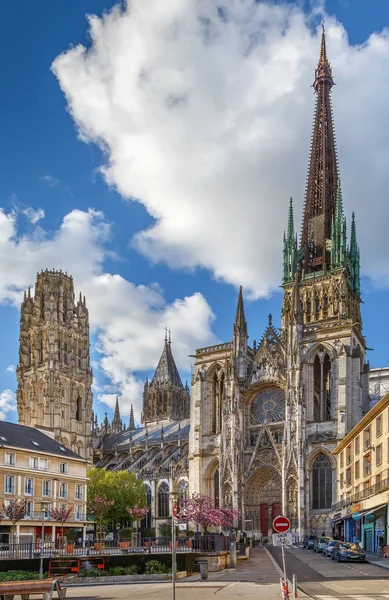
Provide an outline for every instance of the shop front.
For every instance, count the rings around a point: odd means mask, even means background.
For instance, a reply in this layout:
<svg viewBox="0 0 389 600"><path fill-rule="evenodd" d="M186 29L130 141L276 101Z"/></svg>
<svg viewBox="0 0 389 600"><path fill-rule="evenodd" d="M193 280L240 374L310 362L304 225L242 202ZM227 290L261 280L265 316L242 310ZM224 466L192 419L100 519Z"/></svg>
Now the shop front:
<svg viewBox="0 0 389 600"><path fill-rule="evenodd" d="M387 543L387 537L386 533L387 527L387 505L383 505L363 513L363 518L362 541L364 550L369 553L378 553Z"/></svg>

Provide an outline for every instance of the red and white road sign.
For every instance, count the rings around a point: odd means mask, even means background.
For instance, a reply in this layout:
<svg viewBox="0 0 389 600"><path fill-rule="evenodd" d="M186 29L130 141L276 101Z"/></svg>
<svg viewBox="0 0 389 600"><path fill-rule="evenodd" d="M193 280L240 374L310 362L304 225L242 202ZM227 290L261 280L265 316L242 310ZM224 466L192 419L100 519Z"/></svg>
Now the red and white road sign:
<svg viewBox="0 0 389 600"><path fill-rule="evenodd" d="M273 520L273 529L278 533L285 533L289 531L291 525L289 520L287 517L280 515Z"/></svg>

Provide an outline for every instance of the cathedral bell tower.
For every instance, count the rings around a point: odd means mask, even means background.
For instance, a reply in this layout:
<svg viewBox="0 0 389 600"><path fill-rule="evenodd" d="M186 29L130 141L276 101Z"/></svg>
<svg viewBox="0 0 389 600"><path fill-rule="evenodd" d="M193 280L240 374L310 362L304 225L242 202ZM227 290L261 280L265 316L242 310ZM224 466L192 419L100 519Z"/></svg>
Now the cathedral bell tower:
<svg viewBox="0 0 389 600"><path fill-rule="evenodd" d="M34 294L32 298L30 290L26 293L21 307L19 364L17 370L18 387L17 392L17 403L19 424L39 428L52 433L57 441L86 458L91 458L92 376L90 365L89 319L85 299L80 296L77 303L75 302L73 278L63 272L45 270L37 275Z"/></svg>
<svg viewBox="0 0 389 600"><path fill-rule="evenodd" d="M292 199L290 202L287 231L284 235L284 260L282 324L282 338L286 349L288 413L286 439L289 447L285 455L294 457L294 475L297 479L298 517L300 532L331 531L328 516L335 497L335 465L331 453L337 444L354 426L368 409L368 367L365 363L366 344L362 331L360 307L360 261L354 213L352 217L350 241L347 245L347 230L337 158L331 99L331 91L334 84L331 66L327 57L325 32L323 27L320 56L313 85L316 96L316 103L300 242L294 232Z"/></svg>

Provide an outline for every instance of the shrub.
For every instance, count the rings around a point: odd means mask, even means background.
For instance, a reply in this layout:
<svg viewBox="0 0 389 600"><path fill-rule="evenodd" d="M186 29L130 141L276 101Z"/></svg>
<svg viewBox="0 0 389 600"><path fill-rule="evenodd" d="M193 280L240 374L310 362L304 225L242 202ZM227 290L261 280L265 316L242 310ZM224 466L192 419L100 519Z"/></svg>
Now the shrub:
<svg viewBox="0 0 389 600"><path fill-rule="evenodd" d="M0 572L0 582L22 581L29 580L39 580L39 573L35 572L26 571L20 570L9 570L11 571ZM47 574L44 574L44 578L47 578Z"/></svg>
<svg viewBox="0 0 389 600"><path fill-rule="evenodd" d="M124 568L125 573L123 574L128 575L135 575L138 573L138 569L137 565L131 565L129 566Z"/></svg>
<svg viewBox="0 0 389 600"><path fill-rule="evenodd" d="M92 568L90 569L81 569L79 572L79 577L102 577L100 576L106 575L106 573L97 568Z"/></svg>
<svg viewBox="0 0 389 600"><path fill-rule="evenodd" d="M170 573L171 569L167 566L163 564L156 560L150 560L145 562L145 574L153 574L166 573Z"/></svg>

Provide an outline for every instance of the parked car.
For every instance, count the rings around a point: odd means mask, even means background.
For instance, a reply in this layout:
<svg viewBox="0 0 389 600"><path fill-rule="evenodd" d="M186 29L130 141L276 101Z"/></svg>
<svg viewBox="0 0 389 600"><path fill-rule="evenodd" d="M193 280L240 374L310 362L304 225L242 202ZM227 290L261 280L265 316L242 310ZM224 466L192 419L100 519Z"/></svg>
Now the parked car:
<svg viewBox="0 0 389 600"><path fill-rule="evenodd" d="M319 536L315 541L313 550L316 552L320 553L322 552L324 547L328 541L332 539L333 538L323 536Z"/></svg>
<svg viewBox="0 0 389 600"><path fill-rule="evenodd" d="M339 562L346 561L356 561L365 562L366 558L365 552L356 544L347 542L337 542L332 551L332 559Z"/></svg>
<svg viewBox="0 0 389 600"><path fill-rule="evenodd" d="M315 541L316 541L317 537L316 535L308 535L304 537L303 543L303 547L307 549L313 549Z"/></svg>
<svg viewBox="0 0 389 600"><path fill-rule="evenodd" d="M322 552L324 557L332 557L332 552L334 548L338 543L336 540L331 539L327 541L327 542L324 546Z"/></svg>

